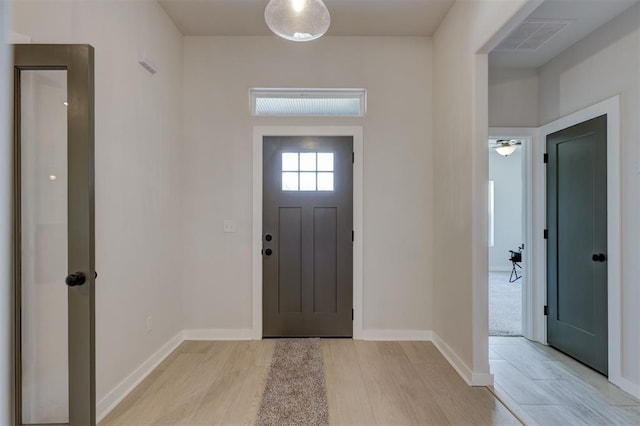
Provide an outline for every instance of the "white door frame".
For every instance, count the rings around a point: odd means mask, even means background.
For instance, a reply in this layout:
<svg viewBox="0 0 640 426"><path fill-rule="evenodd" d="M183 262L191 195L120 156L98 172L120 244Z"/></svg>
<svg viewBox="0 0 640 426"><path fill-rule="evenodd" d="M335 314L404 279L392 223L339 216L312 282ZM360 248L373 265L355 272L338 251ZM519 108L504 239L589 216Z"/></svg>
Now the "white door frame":
<svg viewBox="0 0 640 426"><path fill-rule="evenodd" d="M608 380L625 390L633 391L622 376L622 343L621 339L622 329L621 313L622 309L622 297L621 226L622 221L621 206L620 109L620 96L615 96L606 100L566 116L540 127L539 132L540 143L537 156L539 161L534 162L538 177L534 184L538 192L544 194L541 201L534 212L534 216L546 221L546 171L542 160L542 155L546 150L546 136L555 132L602 115L607 113L607 234L608 300ZM537 319L543 326L545 333L542 342L546 344L546 317L541 317ZM543 289L546 301L546 269L539 270L544 276L544 282ZM544 264L546 268L546 245L543 239L544 249ZM542 238L542 233L536 236L538 241Z"/></svg>
<svg viewBox="0 0 640 426"><path fill-rule="evenodd" d="M489 133L490 137L519 138L528 137L533 142L522 152L526 155L525 166L525 200L526 240L524 263L531 266L527 271L529 288L523 298L523 336L547 345L546 319L542 310L547 301L546 259L546 240L542 237L546 224L546 167L543 161L543 155L546 151L546 136L555 132L602 115L607 113L607 223L608 239L607 243L608 289L608 359L609 381L630 393L635 394L635 386L622 377L622 322L621 318L622 306L622 263L621 217L620 96L616 96L536 128L490 128Z"/></svg>
<svg viewBox="0 0 640 426"><path fill-rule="evenodd" d="M353 263L353 307L354 311L353 330L353 339L362 339L363 309L363 128L359 126L253 126L253 193L252 276L253 300L252 315L252 339L262 339L262 257L261 252L262 248L263 158L263 137L268 136L353 136L354 159L353 178L353 224L354 230Z"/></svg>
<svg viewBox="0 0 640 426"><path fill-rule="evenodd" d="M522 335L528 339L540 340L535 319L543 313L544 296L535 291L539 287L534 284L539 274L536 273L537 248L533 237L535 219L532 214L534 202L533 184L534 180L532 162L534 146L537 144L538 128L489 128L489 138L506 139L518 139L523 141L522 150L523 173L522 177L523 187L523 242L525 246L523 253L522 310Z"/></svg>

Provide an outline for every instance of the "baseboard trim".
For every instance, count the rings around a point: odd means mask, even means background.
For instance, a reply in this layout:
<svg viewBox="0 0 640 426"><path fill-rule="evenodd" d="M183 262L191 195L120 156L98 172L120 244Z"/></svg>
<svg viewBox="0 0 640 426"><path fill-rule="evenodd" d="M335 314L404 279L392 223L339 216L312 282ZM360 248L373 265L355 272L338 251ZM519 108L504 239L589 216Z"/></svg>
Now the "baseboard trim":
<svg viewBox="0 0 640 426"><path fill-rule="evenodd" d="M358 338L359 340L376 341L432 341L432 332L428 330L416 330L394 329L363 329Z"/></svg>
<svg viewBox="0 0 640 426"><path fill-rule="evenodd" d="M432 332L432 341L436 347L466 383L470 386L492 386L494 383L493 374L489 373L474 373L462 360L448 344L441 339L437 333Z"/></svg>
<svg viewBox="0 0 640 426"><path fill-rule="evenodd" d="M189 329L183 331L183 340L210 340L214 341L245 340L254 340L253 330L249 328L247 329Z"/></svg>
<svg viewBox="0 0 640 426"><path fill-rule="evenodd" d="M491 373L472 373L471 382L470 386L486 387L494 385L494 375Z"/></svg>
<svg viewBox="0 0 640 426"><path fill-rule="evenodd" d="M615 380L611 380L611 383L628 393L637 399L640 399L640 385L634 383L626 379L618 376Z"/></svg>
<svg viewBox="0 0 640 426"><path fill-rule="evenodd" d="M183 332L180 332L166 343L146 360L128 376L103 397L96 405L97 423L102 420L139 384L169 355L183 342Z"/></svg>

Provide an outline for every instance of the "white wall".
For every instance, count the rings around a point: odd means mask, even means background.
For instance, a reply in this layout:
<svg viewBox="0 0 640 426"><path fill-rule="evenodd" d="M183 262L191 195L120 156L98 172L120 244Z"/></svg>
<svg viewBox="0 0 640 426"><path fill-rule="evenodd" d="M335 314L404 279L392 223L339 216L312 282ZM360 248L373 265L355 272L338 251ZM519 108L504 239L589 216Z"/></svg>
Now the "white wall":
<svg viewBox="0 0 640 426"><path fill-rule="evenodd" d="M12 256L11 251L12 219L12 173L13 167L11 130L10 119L11 115L10 108L12 96L1 96L0 101L0 325L0 424L13 424L13 378L12 374L13 366L13 344L12 337L13 333L12 294L11 290L12 282ZM12 80L10 72L11 68L10 51L8 46L12 1L0 1L0 93L8 94L12 92L11 88Z"/></svg>
<svg viewBox="0 0 640 426"><path fill-rule="evenodd" d="M185 136L185 276L184 305L187 328L250 330L252 323L251 300L252 130L254 125L357 125L364 127L364 330L431 330L432 284L431 242L433 237L432 220L431 42L428 38L326 37L312 43L298 44L272 37L185 37L184 104ZM368 89L368 109L366 118L277 118L251 117L249 105L249 87L362 87ZM223 234L224 219L237 220L237 234Z"/></svg>
<svg viewBox="0 0 640 426"><path fill-rule="evenodd" d="M527 0L502 0L498 1L458 1L451 8L434 36L434 140L438 142L432 164L437 183L434 187L434 305L434 329L449 350L459 370L471 384L490 384L488 359L487 208L488 157L486 152L488 136L488 67L486 54L476 55L516 14L521 13Z"/></svg>
<svg viewBox="0 0 640 426"><path fill-rule="evenodd" d="M637 329L640 322L640 263L637 258L640 251L640 194L639 188L640 180L640 123L637 119L640 115L640 5L636 5L563 53L540 69L540 121L544 124L621 93L621 147L622 217L620 225L622 230L622 323L622 377L636 389L636 394L640 394L640 334Z"/></svg>
<svg viewBox="0 0 640 426"><path fill-rule="evenodd" d="M489 271L511 271L512 263L508 260L510 256L509 250L517 251L518 246L523 243L523 174L522 147L517 147L515 151L507 157L498 154L494 148L489 149L489 179L494 181L494 246L489 248Z"/></svg>
<svg viewBox="0 0 640 426"><path fill-rule="evenodd" d="M537 69L529 69L489 67L489 127L537 127L539 123L539 78Z"/></svg>
<svg viewBox="0 0 640 426"><path fill-rule="evenodd" d="M89 43L95 47L96 199L96 266L99 276L96 282L96 321L97 395L98 401L153 353L182 329L181 283L182 245L182 37L158 4L150 1L115 2L79 1L39 1L21 0L15 3L14 31L32 37L33 43ZM136 62L144 51L154 59L159 71L153 77ZM153 314L153 332L146 333L146 317Z"/></svg>

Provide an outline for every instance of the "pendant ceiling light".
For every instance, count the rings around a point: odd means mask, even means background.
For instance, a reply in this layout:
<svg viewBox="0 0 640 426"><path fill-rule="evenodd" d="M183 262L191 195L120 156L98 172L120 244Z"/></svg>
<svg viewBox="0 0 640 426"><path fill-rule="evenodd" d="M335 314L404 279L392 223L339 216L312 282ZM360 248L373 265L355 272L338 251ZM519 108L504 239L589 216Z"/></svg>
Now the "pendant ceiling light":
<svg viewBox="0 0 640 426"><path fill-rule="evenodd" d="M269 28L277 35L288 40L300 42L315 40L325 34L330 25L330 15L328 10L322 0L270 0L265 10L265 20Z"/></svg>
<svg viewBox="0 0 640 426"><path fill-rule="evenodd" d="M498 140L495 148L498 154L506 157L513 153L518 145L521 145L521 142L513 139L511 140Z"/></svg>

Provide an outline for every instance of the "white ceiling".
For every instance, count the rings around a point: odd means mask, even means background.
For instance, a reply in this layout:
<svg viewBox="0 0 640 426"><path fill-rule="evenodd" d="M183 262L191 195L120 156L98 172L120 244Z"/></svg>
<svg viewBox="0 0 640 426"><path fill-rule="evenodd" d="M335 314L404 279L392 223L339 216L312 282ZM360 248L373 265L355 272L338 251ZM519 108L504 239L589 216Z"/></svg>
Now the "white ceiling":
<svg viewBox="0 0 640 426"><path fill-rule="evenodd" d="M331 13L331 27L326 35L341 36L431 36L455 0L323 0ZM489 57L491 66L531 68L540 67L572 45L629 8L640 0L546 0L526 19L571 21L566 26L535 50L513 51L493 51ZM249 36L272 35L264 21L264 10L269 0L157 0L182 33L189 36Z"/></svg>
<svg viewBox="0 0 640 426"><path fill-rule="evenodd" d="M511 51L495 51L490 54L489 58L491 66L508 67L535 68L540 67L565 50L636 3L639 0L546 0L526 19L543 20L566 20L571 22L535 50ZM517 27L512 34L519 32Z"/></svg>
<svg viewBox="0 0 640 426"><path fill-rule="evenodd" d="M431 36L455 0L323 0L331 13L331 25L327 35L340 36ZM264 10L269 0L157 0L183 35L204 36L247 36L272 35L264 21Z"/></svg>

